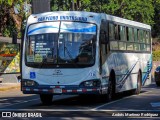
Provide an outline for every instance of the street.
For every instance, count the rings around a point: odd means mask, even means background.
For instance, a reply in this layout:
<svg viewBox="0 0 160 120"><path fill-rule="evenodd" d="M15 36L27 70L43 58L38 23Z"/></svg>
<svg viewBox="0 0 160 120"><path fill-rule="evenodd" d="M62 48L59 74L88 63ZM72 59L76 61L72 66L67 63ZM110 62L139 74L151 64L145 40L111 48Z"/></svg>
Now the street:
<svg viewBox="0 0 160 120"><path fill-rule="evenodd" d="M155 85L155 83L151 84L151 85L143 87L141 93L138 95L134 95L129 92L118 94L116 99L110 102L105 102L99 99L100 98L95 98L95 100L91 99L88 98L82 99L81 100L79 96L70 96L58 95L54 96L53 102L50 106L46 106L42 104L40 100L38 95L24 95L19 89L15 89L11 91L0 92L0 108L1 112L7 111L30 112L42 112L42 116L49 117L47 116L66 117L103 117L107 116L116 117L123 117L129 113L136 113L131 117L141 117L135 115L145 113L151 113L142 117L157 117L156 115L158 114L157 111L160 110L160 94L159 90L160 88Z"/></svg>

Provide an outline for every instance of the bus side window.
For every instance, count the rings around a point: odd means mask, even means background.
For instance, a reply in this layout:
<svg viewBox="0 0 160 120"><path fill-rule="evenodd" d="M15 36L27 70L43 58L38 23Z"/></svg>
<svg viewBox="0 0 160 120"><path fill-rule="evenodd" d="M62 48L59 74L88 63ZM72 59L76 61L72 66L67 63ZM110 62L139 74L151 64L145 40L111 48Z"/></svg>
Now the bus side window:
<svg viewBox="0 0 160 120"><path fill-rule="evenodd" d="M151 42L150 44L151 40L150 42L149 32L147 30L146 33L146 41L147 47L147 51L150 51L151 50L150 46Z"/></svg>
<svg viewBox="0 0 160 120"><path fill-rule="evenodd" d="M115 40L115 27L113 23L109 23L109 40Z"/></svg>
<svg viewBox="0 0 160 120"><path fill-rule="evenodd" d="M127 27L127 42L128 40L127 45L127 50L134 50L133 43L134 38L133 33L133 28L129 27Z"/></svg>
<svg viewBox="0 0 160 120"><path fill-rule="evenodd" d="M115 40L120 40L120 26L119 25L115 25Z"/></svg>
<svg viewBox="0 0 160 120"><path fill-rule="evenodd" d="M125 28L126 30L125 26L120 26L120 37L119 46L119 50L126 50L126 37L125 34L126 36L125 31L126 31Z"/></svg>
<svg viewBox="0 0 160 120"><path fill-rule="evenodd" d="M114 39L111 40L110 38L110 49L113 50L118 50L119 48L118 42L119 43L118 41L120 40L120 36L119 29L120 31L119 25L115 24L113 24L114 28Z"/></svg>
<svg viewBox="0 0 160 120"><path fill-rule="evenodd" d="M138 32L137 28L134 28L134 50L136 51L140 51L140 45L138 39Z"/></svg>

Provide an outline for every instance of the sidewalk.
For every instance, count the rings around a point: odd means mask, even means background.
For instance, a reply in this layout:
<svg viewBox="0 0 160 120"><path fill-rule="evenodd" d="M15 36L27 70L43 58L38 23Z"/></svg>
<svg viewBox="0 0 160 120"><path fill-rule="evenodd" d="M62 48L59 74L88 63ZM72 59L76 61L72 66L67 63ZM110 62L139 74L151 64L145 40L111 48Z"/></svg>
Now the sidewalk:
<svg viewBox="0 0 160 120"><path fill-rule="evenodd" d="M20 89L20 83L0 83L0 92L3 91L11 90L16 89Z"/></svg>

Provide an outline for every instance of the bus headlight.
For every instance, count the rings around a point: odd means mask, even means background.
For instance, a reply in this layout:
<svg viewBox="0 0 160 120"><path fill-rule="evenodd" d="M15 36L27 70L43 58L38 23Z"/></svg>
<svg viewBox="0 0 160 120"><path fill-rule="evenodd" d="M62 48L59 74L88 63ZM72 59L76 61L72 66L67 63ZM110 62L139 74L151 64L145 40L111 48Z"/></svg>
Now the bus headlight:
<svg viewBox="0 0 160 120"><path fill-rule="evenodd" d="M23 82L23 86L34 86L38 85L38 83L32 80L24 80Z"/></svg>
<svg viewBox="0 0 160 120"><path fill-rule="evenodd" d="M85 81L80 84L80 86L89 87L96 87L100 86L100 80L96 79L95 80L91 80Z"/></svg>
<svg viewBox="0 0 160 120"><path fill-rule="evenodd" d="M92 81L86 81L85 83L84 81L84 86L94 86L94 82Z"/></svg>

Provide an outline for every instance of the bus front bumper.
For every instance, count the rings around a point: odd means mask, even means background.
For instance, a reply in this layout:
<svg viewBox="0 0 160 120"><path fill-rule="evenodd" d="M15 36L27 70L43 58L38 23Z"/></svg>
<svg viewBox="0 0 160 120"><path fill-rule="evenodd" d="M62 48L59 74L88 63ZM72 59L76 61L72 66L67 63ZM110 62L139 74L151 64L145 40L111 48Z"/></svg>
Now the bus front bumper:
<svg viewBox="0 0 160 120"><path fill-rule="evenodd" d="M76 94L74 95L79 94L101 94L101 91L99 87L85 87L81 88L78 86L39 86L35 87L22 87L22 92L25 94L56 94L54 95L61 94L69 94L67 95Z"/></svg>

